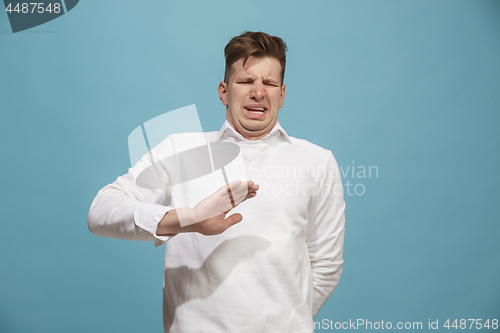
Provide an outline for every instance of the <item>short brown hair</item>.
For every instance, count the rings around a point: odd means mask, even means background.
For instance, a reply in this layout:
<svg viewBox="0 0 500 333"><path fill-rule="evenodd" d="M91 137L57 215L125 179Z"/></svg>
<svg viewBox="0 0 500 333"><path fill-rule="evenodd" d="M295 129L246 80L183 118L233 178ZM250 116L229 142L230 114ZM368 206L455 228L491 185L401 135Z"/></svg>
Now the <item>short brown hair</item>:
<svg viewBox="0 0 500 333"><path fill-rule="evenodd" d="M229 43L225 47L224 52L226 61L224 81L227 83L232 65L240 59L244 58L243 65L244 66L249 57L272 57L277 59L280 63L282 71L281 72L281 84L283 84L285 71L286 59L286 54L287 48L285 42L280 38L276 36L271 36L267 33L246 31L240 35L232 38Z"/></svg>

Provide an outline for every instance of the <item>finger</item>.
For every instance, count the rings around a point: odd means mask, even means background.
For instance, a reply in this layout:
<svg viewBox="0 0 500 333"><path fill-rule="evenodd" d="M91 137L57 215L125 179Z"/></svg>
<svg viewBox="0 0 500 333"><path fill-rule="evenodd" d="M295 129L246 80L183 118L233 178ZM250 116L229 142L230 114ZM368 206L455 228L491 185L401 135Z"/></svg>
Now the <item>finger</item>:
<svg viewBox="0 0 500 333"><path fill-rule="evenodd" d="M246 182L239 187L244 186L248 189L249 193L250 191L254 191L258 190L259 186L252 181L248 181Z"/></svg>
<svg viewBox="0 0 500 333"><path fill-rule="evenodd" d="M233 195L234 202L235 201L237 201L241 200L247 196L250 192L244 191L242 191L238 193Z"/></svg>
<svg viewBox="0 0 500 333"><path fill-rule="evenodd" d="M256 191L260 188L259 185L255 184L252 186L252 191Z"/></svg>
<svg viewBox="0 0 500 333"><path fill-rule="evenodd" d="M238 180L227 185L222 187L218 189L219 196L223 198L223 200L219 202L218 212L224 211L228 211L235 207L246 199L248 195L249 191L255 192L259 187L251 181L242 182Z"/></svg>
<svg viewBox="0 0 500 333"><path fill-rule="evenodd" d="M225 222L226 229L237 223L239 223L243 218L241 214L237 213L234 214L228 217L224 220Z"/></svg>
<svg viewBox="0 0 500 333"><path fill-rule="evenodd" d="M232 191L237 189L241 186L241 181L239 180L223 186L218 190L219 196L223 198L225 202L229 202L232 207L235 207L234 202L233 195ZM226 208L223 209L226 210Z"/></svg>
<svg viewBox="0 0 500 333"><path fill-rule="evenodd" d="M255 196L256 194L256 192L251 192L253 193L244 193L239 196L234 198L234 203L235 207L242 203L243 202L247 199Z"/></svg>
<svg viewBox="0 0 500 333"><path fill-rule="evenodd" d="M249 193L248 189L241 189L238 191L232 191L231 194L232 200L233 202L238 200L240 198L245 196Z"/></svg>
<svg viewBox="0 0 500 333"><path fill-rule="evenodd" d="M246 182L242 182L237 186L233 187L232 190L235 190L245 188L250 188L255 185L253 181L244 181Z"/></svg>
<svg viewBox="0 0 500 333"><path fill-rule="evenodd" d="M255 197L257 189L258 189L258 185L251 185L253 186L250 190L250 191L242 186L241 185L238 189L240 190L234 190L230 192L226 195L224 205L228 204L227 199L229 199L233 208L235 207L242 202L249 198ZM230 210L231 207L226 208Z"/></svg>
<svg viewBox="0 0 500 333"><path fill-rule="evenodd" d="M228 185L231 190L234 190L238 188L243 185L243 184L241 180L237 180L233 182L232 182L229 184ZM226 187L227 189L227 186Z"/></svg>
<svg viewBox="0 0 500 333"><path fill-rule="evenodd" d="M259 186L252 181L248 181L241 184L239 187L232 189L232 192L233 196L241 192L246 193L250 192L254 192L258 190Z"/></svg>
<svg viewBox="0 0 500 333"><path fill-rule="evenodd" d="M235 187L229 189L229 185L228 188L228 194L233 208L240 203L245 199L249 191L252 190L254 184L253 181L242 182L239 186L233 186Z"/></svg>
<svg viewBox="0 0 500 333"><path fill-rule="evenodd" d="M226 185L225 185L221 187L216 191L219 195L223 196L227 195L228 192L238 188L241 184L241 180L238 180Z"/></svg>
<svg viewBox="0 0 500 333"><path fill-rule="evenodd" d="M248 186L248 191L250 192L254 192L258 190L259 189L259 185L256 184L252 182L253 183L249 188Z"/></svg>
<svg viewBox="0 0 500 333"><path fill-rule="evenodd" d="M245 198L238 197L234 198L233 196L232 200L233 199L231 202L227 201L222 205L220 206L222 211L226 214L234 208L238 206L239 204L245 200Z"/></svg>
<svg viewBox="0 0 500 333"><path fill-rule="evenodd" d="M243 182L239 181L237 181L225 186L226 187L226 193L231 193L229 194L233 196L237 193L242 192L247 193L252 191L256 191L259 187L252 181ZM219 189L221 195L225 195L222 193L224 193L222 188ZM237 183L240 182L239 184Z"/></svg>
<svg viewBox="0 0 500 333"><path fill-rule="evenodd" d="M257 192L252 192L248 193L243 199L239 199L242 201L237 202L236 205L237 206L248 199L249 199L253 198L257 196Z"/></svg>
<svg viewBox="0 0 500 333"><path fill-rule="evenodd" d="M244 181L245 186L249 187L249 188L253 186L254 184L254 182L250 180L245 182Z"/></svg>

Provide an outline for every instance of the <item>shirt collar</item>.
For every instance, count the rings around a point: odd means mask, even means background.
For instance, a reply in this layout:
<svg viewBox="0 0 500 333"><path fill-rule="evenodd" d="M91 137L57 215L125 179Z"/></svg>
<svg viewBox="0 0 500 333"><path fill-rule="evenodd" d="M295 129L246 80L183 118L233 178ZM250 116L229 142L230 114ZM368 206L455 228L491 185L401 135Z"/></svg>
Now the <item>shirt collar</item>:
<svg viewBox="0 0 500 333"><path fill-rule="evenodd" d="M240 134L236 131L226 119L223 125L216 138L216 141L220 141L223 136L224 135L235 138L236 140L243 141L250 141L246 139ZM289 136L286 132L281 126L278 121L277 121L274 127L272 128L271 132L264 137L256 141L264 142L269 138L279 135L280 138L289 143L291 143L291 140Z"/></svg>

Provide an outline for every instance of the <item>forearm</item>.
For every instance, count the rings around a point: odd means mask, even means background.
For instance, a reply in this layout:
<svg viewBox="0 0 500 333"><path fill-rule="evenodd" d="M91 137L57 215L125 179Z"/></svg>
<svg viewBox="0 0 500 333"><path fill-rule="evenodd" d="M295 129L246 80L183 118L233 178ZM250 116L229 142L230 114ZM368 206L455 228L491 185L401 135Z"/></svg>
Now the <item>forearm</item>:
<svg viewBox="0 0 500 333"><path fill-rule="evenodd" d="M338 285L340 277L342 273L343 261L343 252L345 225L345 202L343 198L343 194L339 168L331 153L329 153L328 160L325 164L327 167L318 184L318 188L322 189L311 200L309 228L306 239L310 257L313 287L313 303L312 305L313 315L317 313Z"/></svg>
<svg viewBox="0 0 500 333"><path fill-rule="evenodd" d="M135 179L130 172L123 176L119 177L116 181L100 190L93 201L88 214L88 226L90 231L98 236L128 240L149 241L156 240L165 242L166 238L161 239L154 235L158 224L170 208L168 205L168 200L165 191L157 190L148 190L138 187L135 183Z"/></svg>
<svg viewBox="0 0 500 333"><path fill-rule="evenodd" d="M134 214L141 204L140 202L129 197L117 190L109 188L105 188L98 193L90 208L88 216L88 225L89 229L92 233L102 237L117 238L128 240L134 240L147 241L154 240L154 236L137 226L135 222Z"/></svg>
<svg viewBox="0 0 500 333"><path fill-rule="evenodd" d="M336 240L337 246L331 250L329 259L328 257L318 260L313 260L311 263L312 278L313 286L313 305L312 303L313 316L315 316L336 288L339 282L343 268L343 250L344 232L342 232Z"/></svg>
<svg viewBox="0 0 500 333"><path fill-rule="evenodd" d="M179 208L177 209L173 209L167 212L162 219L158 225L157 229L156 234L160 236L167 235L171 235L180 233L191 232L199 232L199 228L198 224L189 224L182 227L179 219L179 215L186 216L192 216L192 210L187 208Z"/></svg>

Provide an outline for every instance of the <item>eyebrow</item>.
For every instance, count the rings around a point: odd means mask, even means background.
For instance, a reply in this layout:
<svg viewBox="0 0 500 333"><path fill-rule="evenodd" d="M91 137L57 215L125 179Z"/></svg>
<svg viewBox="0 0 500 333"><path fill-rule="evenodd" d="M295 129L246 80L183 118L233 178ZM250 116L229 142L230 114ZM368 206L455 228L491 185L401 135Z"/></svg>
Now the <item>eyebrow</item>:
<svg viewBox="0 0 500 333"><path fill-rule="evenodd" d="M255 78L254 77L250 75L245 75L247 76L242 76L237 78L236 80L239 81L255 80ZM263 79L263 82L266 82L278 85L279 84L278 81L277 81L271 77L267 77Z"/></svg>
<svg viewBox="0 0 500 333"><path fill-rule="evenodd" d="M279 85L279 82L270 77L265 78L263 81L266 82L273 84Z"/></svg>
<svg viewBox="0 0 500 333"><path fill-rule="evenodd" d="M252 76L248 75L245 76L243 76L236 78L237 81L252 80L256 79Z"/></svg>

